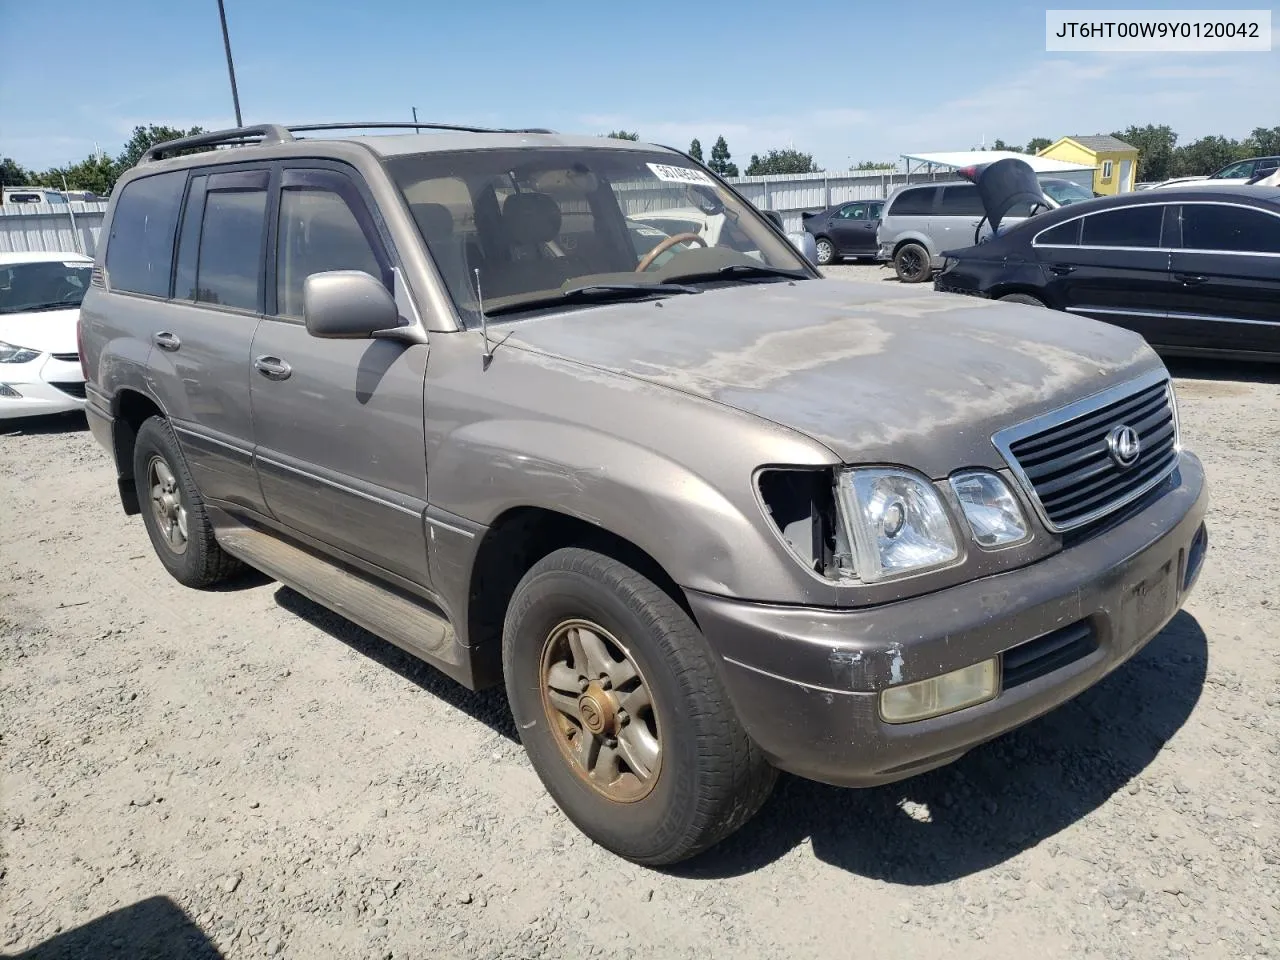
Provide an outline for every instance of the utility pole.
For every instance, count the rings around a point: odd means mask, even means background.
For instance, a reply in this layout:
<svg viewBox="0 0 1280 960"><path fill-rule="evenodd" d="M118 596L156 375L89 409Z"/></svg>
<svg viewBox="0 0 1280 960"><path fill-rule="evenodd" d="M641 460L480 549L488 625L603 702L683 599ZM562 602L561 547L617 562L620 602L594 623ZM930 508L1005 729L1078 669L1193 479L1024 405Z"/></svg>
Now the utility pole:
<svg viewBox="0 0 1280 960"><path fill-rule="evenodd" d="M416 124L418 120L418 116L416 106L411 108L414 123ZM415 127L415 133L420 133L420 128Z"/></svg>
<svg viewBox="0 0 1280 960"><path fill-rule="evenodd" d="M231 89L233 100L237 127L242 127L243 125L230 43L223 0L217 0Z"/></svg>

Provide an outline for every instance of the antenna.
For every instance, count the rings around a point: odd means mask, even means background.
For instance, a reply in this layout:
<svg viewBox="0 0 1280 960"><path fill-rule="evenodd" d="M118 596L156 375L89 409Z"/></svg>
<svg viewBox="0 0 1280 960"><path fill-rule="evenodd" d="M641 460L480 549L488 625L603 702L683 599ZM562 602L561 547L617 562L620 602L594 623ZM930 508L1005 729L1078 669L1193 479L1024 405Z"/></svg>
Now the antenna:
<svg viewBox="0 0 1280 960"><path fill-rule="evenodd" d="M484 307L481 287L480 270L477 266L474 270L478 307L480 315L483 340L484 344L483 361L483 366L486 370L493 357L487 332L487 319Z"/></svg>

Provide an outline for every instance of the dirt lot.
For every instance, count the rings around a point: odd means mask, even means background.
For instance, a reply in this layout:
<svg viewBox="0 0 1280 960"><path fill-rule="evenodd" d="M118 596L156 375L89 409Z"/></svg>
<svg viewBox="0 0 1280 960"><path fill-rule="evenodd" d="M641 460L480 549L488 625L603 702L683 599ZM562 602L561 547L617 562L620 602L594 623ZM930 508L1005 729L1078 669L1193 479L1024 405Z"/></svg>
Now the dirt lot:
<svg viewBox="0 0 1280 960"><path fill-rule="evenodd" d="M852 793L785 778L762 815L728 843L680 869L658 873L621 862L581 838L547 799L515 740L501 694L468 695L429 669L290 591L257 577L212 594L187 591L170 580L153 557L140 521L120 514L108 461L78 420L0 426L0 839L0 948L7 956L391 958L710 957L1076 958L1273 957L1280 955L1280 520L1280 373L1241 366L1176 364L1186 444L1205 459L1212 485L1211 548L1203 578L1186 611L1133 662L1073 703L942 770L888 788ZM888 277L888 271L850 267L831 272Z"/></svg>

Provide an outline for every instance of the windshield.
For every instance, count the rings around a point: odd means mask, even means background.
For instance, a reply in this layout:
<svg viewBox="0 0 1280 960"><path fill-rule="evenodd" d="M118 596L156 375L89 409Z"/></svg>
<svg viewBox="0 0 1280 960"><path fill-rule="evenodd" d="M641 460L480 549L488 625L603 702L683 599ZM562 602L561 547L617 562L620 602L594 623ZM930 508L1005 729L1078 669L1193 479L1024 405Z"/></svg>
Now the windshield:
<svg viewBox="0 0 1280 960"><path fill-rule="evenodd" d="M812 276L801 257L757 213L683 158L666 153L637 150L542 148L416 154L388 159L386 167L401 190L458 309L470 320L476 317L476 270L485 309L503 314L529 309L592 303L579 292L584 288L609 287L609 297L670 295L672 282L695 276L698 282L734 283L773 282L788 273L798 279Z"/></svg>
<svg viewBox="0 0 1280 960"><path fill-rule="evenodd" d="M81 303L89 286L92 263L68 261L50 261L0 265L0 315L30 311L77 308Z"/></svg>
<svg viewBox="0 0 1280 960"><path fill-rule="evenodd" d="M1065 205L1076 202L1094 199L1093 193L1077 184L1069 181L1050 181L1041 181L1044 192L1053 200L1060 205Z"/></svg>

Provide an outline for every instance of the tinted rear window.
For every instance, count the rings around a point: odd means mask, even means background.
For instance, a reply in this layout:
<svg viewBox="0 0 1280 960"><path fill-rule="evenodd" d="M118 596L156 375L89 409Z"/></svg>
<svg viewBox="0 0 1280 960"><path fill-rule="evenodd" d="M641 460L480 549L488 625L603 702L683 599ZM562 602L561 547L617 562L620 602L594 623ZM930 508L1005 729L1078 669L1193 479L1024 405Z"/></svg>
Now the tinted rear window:
<svg viewBox="0 0 1280 960"><path fill-rule="evenodd" d="M943 187L940 209L940 214L946 216L972 216L981 217L985 213L983 205L976 186L968 184Z"/></svg>
<svg viewBox="0 0 1280 960"><path fill-rule="evenodd" d="M1182 207L1182 246L1187 249L1220 251L1280 253L1280 218L1260 211L1226 205L1189 204Z"/></svg>
<svg viewBox="0 0 1280 960"><path fill-rule="evenodd" d="M106 266L112 289L162 297L168 296L176 224L187 174L184 170L133 180L122 191L113 217L106 255Z"/></svg>
<svg viewBox="0 0 1280 960"><path fill-rule="evenodd" d="M1160 205L1145 205L1113 210L1084 217L1081 243L1086 246L1139 247L1158 248L1160 243L1162 220L1164 207Z"/></svg>
<svg viewBox="0 0 1280 960"><path fill-rule="evenodd" d="M1040 245L1067 245L1074 246L1079 244L1082 223L1082 219L1074 219L1051 228L1039 234L1036 242Z"/></svg>
<svg viewBox="0 0 1280 960"><path fill-rule="evenodd" d="M892 200L888 213L889 216L913 215L922 215L929 214L932 210L933 197L936 190L935 187L905 190Z"/></svg>
<svg viewBox="0 0 1280 960"><path fill-rule="evenodd" d="M209 191L206 196L197 270L197 301L250 310L261 310L262 247L267 199L266 190Z"/></svg>

